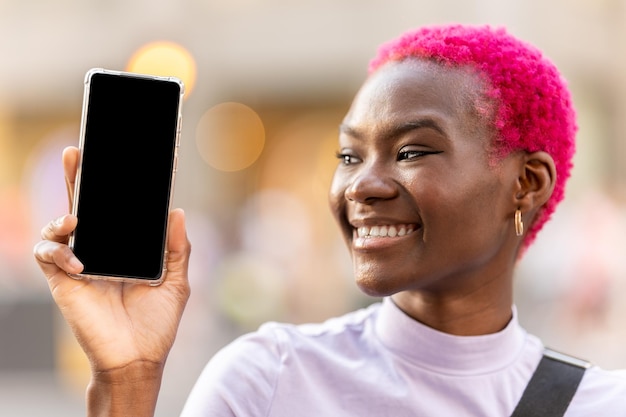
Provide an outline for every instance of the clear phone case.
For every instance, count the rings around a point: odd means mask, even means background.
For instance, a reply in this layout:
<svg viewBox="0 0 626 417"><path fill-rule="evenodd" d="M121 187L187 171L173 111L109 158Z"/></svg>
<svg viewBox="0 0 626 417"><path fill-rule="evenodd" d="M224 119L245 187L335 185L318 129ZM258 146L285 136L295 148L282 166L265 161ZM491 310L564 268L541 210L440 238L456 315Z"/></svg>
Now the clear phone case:
<svg viewBox="0 0 626 417"><path fill-rule="evenodd" d="M171 179L169 189L169 201L167 201L167 214L170 210L173 201L180 142L180 136L182 128L182 106L184 94L184 84L178 77L168 77L119 71L100 68L93 68L86 73L84 81L84 92L79 142L80 158L78 163L72 208L72 214L78 215L78 203L81 190L81 184L83 156L85 144L85 135L89 110L88 105L91 92L91 81L95 74L104 74L117 77L126 77L169 82L177 84L180 90L180 94L178 98L175 134L175 145L171 167ZM67 274L76 279L86 279L115 281L139 283L155 286L161 284L166 277L168 257L167 246L169 218L168 213L164 234L164 245L161 274L157 279L118 275L107 275L83 273L75 274ZM69 239L69 247L74 251L75 237L73 232Z"/></svg>

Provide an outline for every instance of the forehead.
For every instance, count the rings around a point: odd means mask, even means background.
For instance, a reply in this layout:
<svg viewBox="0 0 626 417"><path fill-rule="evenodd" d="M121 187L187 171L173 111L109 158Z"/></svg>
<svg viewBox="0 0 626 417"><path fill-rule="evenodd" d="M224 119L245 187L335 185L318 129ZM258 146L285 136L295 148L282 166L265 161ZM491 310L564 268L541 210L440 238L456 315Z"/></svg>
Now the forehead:
<svg viewBox="0 0 626 417"><path fill-rule="evenodd" d="M389 123L400 122L408 118L424 116L445 120L449 123L463 124L467 127L475 127L477 123L483 122L474 111L475 104L484 90L484 82L476 73L467 68L449 67L427 61L415 59L409 59L399 62L389 62L370 76L359 91L346 117L345 122L354 125L373 123Z"/></svg>

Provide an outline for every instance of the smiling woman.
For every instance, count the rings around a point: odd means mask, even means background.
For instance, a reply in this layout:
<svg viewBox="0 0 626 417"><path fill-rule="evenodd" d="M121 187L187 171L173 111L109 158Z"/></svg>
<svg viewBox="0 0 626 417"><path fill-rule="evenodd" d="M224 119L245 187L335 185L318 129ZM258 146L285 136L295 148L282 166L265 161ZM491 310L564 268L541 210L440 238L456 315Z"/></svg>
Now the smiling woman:
<svg viewBox="0 0 626 417"><path fill-rule="evenodd" d="M329 194L330 205L350 251L356 283L365 293L385 298L381 302L320 324L294 325L270 323L226 346L209 362L187 401L182 416L476 416L499 417L512 415L524 393L532 415L580 417L587 416L622 416L626 407L626 375L622 372L578 368L567 398L556 406L557 388L547 387L551 412L537 408L531 382L535 371L542 378L545 363L543 343L520 326L513 300L513 275L518 260L562 198L571 167L576 127L569 91L555 66L538 51L498 28L452 25L414 30L384 46L371 66L371 71L340 126L338 164ZM189 252L183 213L173 211L169 241L170 267L163 285L150 289L112 283L77 283L67 277L67 272L76 272L66 241L77 220L70 215L52 222L42 230L43 238L34 251L56 301L91 361L93 374L88 393L89 415L148 416L153 413L168 352L189 293L187 267ZM71 185L76 171L77 149L64 152L66 179Z"/></svg>
<svg viewBox="0 0 626 417"><path fill-rule="evenodd" d="M352 252L357 282L367 294L385 296L408 290L440 288L448 295L469 293L473 288L484 287L491 278L490 269L502 271L511 261L512 253L520 241L511 233L513 212L522 204L512 197L522 163L516 158L500 159L495 167L490 164L490 145L493 141L493 131L488 124L478 122L469 102L456 97L474 96L480 81L474 74L453 68L443 72L438 64L409 59L399 62L392 62L372 75L358 94L343 123L339 140L342 162L337 170L331 190L331 205ZM370 235L353 239L353 230L364 227L394 228L404 224L412 232L389 240ZM547 196L551 183L545 180L541 191ZM507 286L506 280L494 280L490 285ZM506 309L510 309L511 299L503 299ZM504 316L500 329L509 318ZM389 94L395 90L403 94ZM473 331L464 324L465 331Z"/></svg>

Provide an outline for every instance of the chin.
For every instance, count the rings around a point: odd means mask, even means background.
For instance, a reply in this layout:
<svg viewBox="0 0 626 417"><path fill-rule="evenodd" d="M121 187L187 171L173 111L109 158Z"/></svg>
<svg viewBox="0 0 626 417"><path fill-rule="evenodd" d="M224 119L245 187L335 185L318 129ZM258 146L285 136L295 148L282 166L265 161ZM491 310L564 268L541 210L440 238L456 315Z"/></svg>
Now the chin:
<svg viewBox="0 0 626 417"><path fill-rule="evenodd" d="M407 290L413 286L415 278L411 272L403 268L391 259L387 258L385 263L380 260L376 263L353 255L352 263L355 282L359 289L368 296L377 297L385 297Z"/></svg>
<svg viewBox="0 0 626 417"><path fill-rule="evenodd" d="M385 297L390 296L402 290L396 288L392 285L390 285L389 281L384 279L368 278L358 278L357 276L356 283L360 290L367 295L373 297Z"/></svg>

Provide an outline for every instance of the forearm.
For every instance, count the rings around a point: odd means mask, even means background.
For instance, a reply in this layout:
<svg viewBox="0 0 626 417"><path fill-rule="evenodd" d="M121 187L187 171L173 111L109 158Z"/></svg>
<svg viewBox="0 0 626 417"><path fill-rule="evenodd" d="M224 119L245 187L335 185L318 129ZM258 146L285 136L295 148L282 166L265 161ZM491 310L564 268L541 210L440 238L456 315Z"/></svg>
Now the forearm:
<svg viewBox="0 0 626 417"><path fill-rule="evenodd" d="M147 362L138 362L122 368L103 372L94 372L87 390L87 417L152 417L155 411L164 365Z"/></svg>

